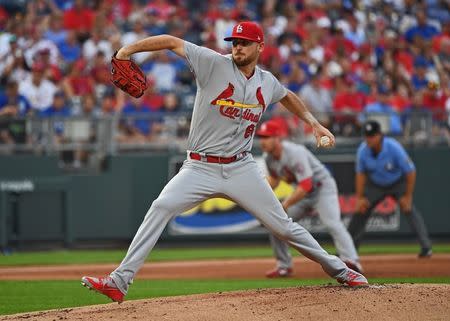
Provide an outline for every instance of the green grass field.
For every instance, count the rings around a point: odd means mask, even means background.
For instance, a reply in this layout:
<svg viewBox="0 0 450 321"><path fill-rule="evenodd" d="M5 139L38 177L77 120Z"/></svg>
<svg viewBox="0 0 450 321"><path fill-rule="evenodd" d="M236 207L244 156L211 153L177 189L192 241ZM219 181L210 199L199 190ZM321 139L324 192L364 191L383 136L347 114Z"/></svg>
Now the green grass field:
<svg viewBox="0 0 450 321"><path fill-rule="evenodd" d="M80 281L0 281L0 315L24 312L107 303L112 302L105 297L88 291L80 285ZM134 284L127 296L127 300L191 294L263 288L272 288L327 284L338 284L329 279L302 280L296 279L258 279L256 280L140 280ZM81 251L61 251L14 253L8 256L0 256L0 266L29 265L71 264L106 263L119 263L124 255L126 250L103 250ZM271 257L272 253L269 246L262 247L236 246L235 247L154 249L149 260L155 261L192 260L206 259ZM365 245L360 250L361 255L380 254L387 254L418 253L419 248L415 245ZM371 283L450 283L450 277L441 277L437 278L395 278L371 279ZM434 253L450 253L450 244L436 244L433 248ZM332 253L335 249L331 246L324 247Z"/></svg>
<svg viewBox="0 0 450 321"><path fill-rule="evenodd" d="M126 250L68 250L66 251L26 252L24 253L18 252L8 256L0 256L0 266L31 265L83 264L96 263L119 263L125 255ZM267 246L246 246L199 248L164 248L166 249L155 248L152 252L147 261L164 261L187 260L213 259L240 258L272 257L272 251L268 244ZM359 251L360 255L383 254L415 254L419 252L419 246L409 244L381 245L366 245L361 247ZM433 249L433 253L450 253L450 244L434 244ZM334 247L330 245L324 245L324 247L329 253L334 253ZM292 250L292 255L298 255L296 251Z"/></svg>
<svg viewBox="0 0 450 321"><path fill-rule="evenodd" d="M107 303L112 303L109 299L92 291L89 292L81 286L79 281L1 281L0 286L0 315L60 308L64 308ZM250 289L291 287L313 285L338 284L329 279L300 280L296 279L262 279L258 280L140 280L134 284L127 296L127 300L193 294L219 292ZM450 277L442 277L440 278L430 278L410 279L406 278L380 279L371 279L371 283L450 283Z"/></svg>

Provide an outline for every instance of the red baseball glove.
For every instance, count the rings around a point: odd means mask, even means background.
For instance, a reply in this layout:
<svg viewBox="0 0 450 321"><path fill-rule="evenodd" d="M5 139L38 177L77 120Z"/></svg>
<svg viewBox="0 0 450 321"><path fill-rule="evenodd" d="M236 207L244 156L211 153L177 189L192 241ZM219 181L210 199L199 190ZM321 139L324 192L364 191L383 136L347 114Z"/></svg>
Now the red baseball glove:
<svg viewBox="0 0 450 321"><path fill-rule="evenodd" d="M124 60L116 58L116 53L112 56L111 63L111 80L114 85L130 95L136 98L140 98L148 87L145 75L137 64L130 60Z"/></svg>

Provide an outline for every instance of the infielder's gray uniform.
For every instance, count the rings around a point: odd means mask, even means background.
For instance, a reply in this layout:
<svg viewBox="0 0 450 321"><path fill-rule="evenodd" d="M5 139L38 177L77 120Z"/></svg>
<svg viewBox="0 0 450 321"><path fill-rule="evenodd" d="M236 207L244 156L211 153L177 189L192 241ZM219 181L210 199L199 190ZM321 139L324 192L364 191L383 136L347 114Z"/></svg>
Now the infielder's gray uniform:
<svg viewBox="0 0 450 321"><path fill-rule="evenodd" d="M359 262L359 258L351 237L340 218L341 215L340 210L337 187L335 181L329 172L319 160L305 147L288 141L282 141L283 150L281 158L278 160L269 154L264 154L264 158L268 169L271 175L290 183L298 184L308 179L312 179L312 190L300 201L288 209L288 214L294 221L298 221L308 210L315 209L318 213L319 217L330 233L332 237L338 253L343 261L348 261L354 264ZM288 268L292 267L292 258L290 253L288 244L271 234L270 239L272 246L279 268Z"/></svg>
<svg viewBox="0 0 450 321"><path fill-rule="evenodd" d="M325 272L334 278L345 277L347 267L338 257L327 254L306 230L287 216L261 171L250 153L256 126L267 105L277 102L286 95L287 91L272 74L257 67L252 77L248 79L242 74L234 63L230 55L221 55L212 50L185 41L185 53L189 64L196 78L197 90L188 142L188 158L184 163L179 173L166 185L157 199L153 202L131 244L125 257L118 268L110 275L120 290L126 294L129 286L170 219L209 198L224 195L230 198L254 215L263 225L280 238L286 241L307 257L321 264ZM226 157L236 156L236 160L228 164L206 163L207 155ZM202 155L201 161L192 159L191 151Z"/></svg>

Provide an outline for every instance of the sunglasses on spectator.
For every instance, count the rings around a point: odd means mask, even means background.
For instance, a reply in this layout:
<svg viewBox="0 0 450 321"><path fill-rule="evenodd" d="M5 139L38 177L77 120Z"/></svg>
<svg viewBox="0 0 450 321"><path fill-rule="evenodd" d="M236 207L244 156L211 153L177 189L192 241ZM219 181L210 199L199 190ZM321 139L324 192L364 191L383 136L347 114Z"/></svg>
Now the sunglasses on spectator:
<svg viewBox="0 0 450 321"><path fill-rule="evenodd" d="M243 46L241 47L246 47L251 45L253 42L249 40L243 39L233 39L232 42L232 46L235 47L239 45Z"/></svg>

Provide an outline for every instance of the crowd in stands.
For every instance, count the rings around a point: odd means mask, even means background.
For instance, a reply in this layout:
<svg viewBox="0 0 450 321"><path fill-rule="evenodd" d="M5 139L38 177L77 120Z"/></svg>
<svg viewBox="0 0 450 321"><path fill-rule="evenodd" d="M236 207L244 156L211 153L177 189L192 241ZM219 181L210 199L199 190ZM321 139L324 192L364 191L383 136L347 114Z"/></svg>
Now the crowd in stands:
<svg viewBox="0 0 450 321"><path fill-rule="evenodd" d="M87 116L93 119L106 115L119 115L117 141L138 143L158 140L171 125L171 116L192 109L195 95L195 82L184 60L169 52L141 53L133 56L148 76L150 87L141 99L132 99L116 89L109 81L111 54L121 46L152 35L167 33L226 54L230 49L223 39L237 21L256 20L262 25L265 33L265 47L259 65L275 74L287 87L301 96L320 120L339 136L359 136L359 124L372 114L385 116L387 132L393 135L422 134L424 124L440 135L448 135L450 118L450 6L447 0L284 0L213 0L205 1L183 0L18 0L0 0L0 145L27 142L21 122L4 121L19 116L33 115L41 118ZM276 105L270 107L269 112L284 125L286 135L308 135L308 128L299 127L299 121ZM64 130L55 125L56 135ZM125 117L144 115L141 119Z"/></svg>

